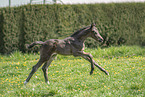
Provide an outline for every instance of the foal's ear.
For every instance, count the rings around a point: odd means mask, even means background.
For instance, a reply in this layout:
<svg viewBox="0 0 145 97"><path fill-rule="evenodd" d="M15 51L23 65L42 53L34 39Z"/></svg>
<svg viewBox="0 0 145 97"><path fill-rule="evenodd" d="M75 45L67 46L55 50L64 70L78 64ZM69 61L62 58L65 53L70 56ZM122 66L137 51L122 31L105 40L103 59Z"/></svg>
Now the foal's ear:
<svg viewBox="0 0 145 97"><path fill-rule="evenodd" d="M92 23L90 28L92 29L95 25L96 27L96 24L94 23Z"/></svg>

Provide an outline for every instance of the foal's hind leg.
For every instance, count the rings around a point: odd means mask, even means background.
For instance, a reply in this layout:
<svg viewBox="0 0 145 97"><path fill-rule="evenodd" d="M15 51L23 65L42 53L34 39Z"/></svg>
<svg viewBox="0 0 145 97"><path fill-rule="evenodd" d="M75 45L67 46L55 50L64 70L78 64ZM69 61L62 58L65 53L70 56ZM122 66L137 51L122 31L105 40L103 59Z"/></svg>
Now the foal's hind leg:
<svg viewBox="0 0 145 97"><path fill-rule="evenodd" d="M34 66L33 67L31 72L28 77L24 83L26 85L29 81L32 76L43 63L50 59L51 56L53 52L53 50L56 50L52 47L54 46L49 45L45 44L47 45L43 45L40 50L40 59L36 65ZM49 57L49 55L50 55L50 56Z"/></svg>
<svg viewBox="0 0 145 97"><path fill-rule="evenodd" d="M32 76L43 63L45 61L42 61L41 58L35 66L33 66L32 70L29 75L25 82L23 83L26 85L28 83Z"/></svg>
<svg viewBox="0 0 145 97"><path fill-rule="evenodd" d="M43 65L42 69L44 74L45 82L49 84L50 84L48 80L48 68L53 60L56 56L58 54L54 53L56 54L52 54L49 60Z"/></svg>

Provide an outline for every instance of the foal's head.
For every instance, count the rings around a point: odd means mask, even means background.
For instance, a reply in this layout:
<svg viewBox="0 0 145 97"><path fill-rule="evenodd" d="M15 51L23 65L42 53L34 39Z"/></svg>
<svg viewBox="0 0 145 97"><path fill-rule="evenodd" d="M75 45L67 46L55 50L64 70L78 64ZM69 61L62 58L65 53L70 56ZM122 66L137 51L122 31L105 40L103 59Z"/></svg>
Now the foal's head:
<svg viewBox="0 0 145 97"><path fill-rule="evenodd" d="M97 28L96 28L94 23L90 25L92 26L90 28L91 32L91 37L96 40L100 42L103 42L104 39L102 37L99 33Z"/></svg>

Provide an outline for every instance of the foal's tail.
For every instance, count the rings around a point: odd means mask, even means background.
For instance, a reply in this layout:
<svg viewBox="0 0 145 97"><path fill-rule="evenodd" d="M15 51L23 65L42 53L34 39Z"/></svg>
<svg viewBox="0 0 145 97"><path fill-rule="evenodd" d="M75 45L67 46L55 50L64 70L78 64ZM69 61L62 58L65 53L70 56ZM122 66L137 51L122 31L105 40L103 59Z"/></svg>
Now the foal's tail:
<svg viewBox="0 0 145 97"><path fill-rule="evenodd" d="M27 46L28 50L29 49L38 44L42 44L41 45L45 43L41 41L36 41L28 45Z"/></svg>

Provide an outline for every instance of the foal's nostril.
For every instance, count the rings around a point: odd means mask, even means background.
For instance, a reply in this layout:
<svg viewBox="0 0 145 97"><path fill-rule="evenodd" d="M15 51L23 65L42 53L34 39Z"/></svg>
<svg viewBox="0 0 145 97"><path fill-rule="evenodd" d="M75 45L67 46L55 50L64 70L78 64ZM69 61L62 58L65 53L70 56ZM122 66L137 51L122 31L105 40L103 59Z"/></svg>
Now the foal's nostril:
<svg viewBox="0 0 145 97"><path fill-rule="evenodd" d="M99 42L103 42L103 38L102 40L100 37Z"/></svg>

